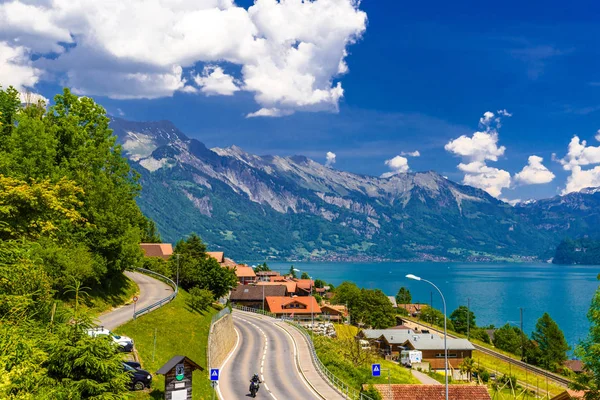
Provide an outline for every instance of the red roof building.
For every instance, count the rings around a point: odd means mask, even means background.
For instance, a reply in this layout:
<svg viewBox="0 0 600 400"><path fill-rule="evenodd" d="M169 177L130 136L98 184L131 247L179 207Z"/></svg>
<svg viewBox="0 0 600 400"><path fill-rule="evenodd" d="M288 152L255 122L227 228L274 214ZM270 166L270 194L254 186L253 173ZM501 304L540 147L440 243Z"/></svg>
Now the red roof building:
<svg viewBox="0 0 600 400"><path fill-rule="evenodd" d="M372 386L382 395L383 400L445 400L445 385L422 385L400 384L393 384L389 386L386 384L376 384ZM486 386L464 385L449 385L449 400L492 400L487 390Z"/></svg>
<svg viewBox="0 0 600 400"><path fill-rule="evenodd" d="M141 243L140 246L144 253L145 257L158 257L162 258L166 260L173 254L173 249L171 243Z"/></svg>
<svg viewBox="0 0 600 400"><path fill-rule="evenodd" d="M285 315L288 316L309 316L312 314L321 314L321 309L313 296L302 297L282 297L268 296L266 299L268 312L269 311L279 316Z"/></svg>

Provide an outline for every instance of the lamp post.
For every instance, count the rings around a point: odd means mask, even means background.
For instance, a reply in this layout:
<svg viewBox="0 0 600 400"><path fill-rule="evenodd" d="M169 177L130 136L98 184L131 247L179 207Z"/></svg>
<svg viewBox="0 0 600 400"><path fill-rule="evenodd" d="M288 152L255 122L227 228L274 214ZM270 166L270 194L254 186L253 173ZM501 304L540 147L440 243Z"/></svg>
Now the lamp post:
<svg viewBox="0 0 600 400"><path fill-rule="evenodd" d="M440 289L436 285L429 281L421 278L412 274L407 274L406 278L414 280L421 281L428 283L434 287L439 293L441 297L443 302L444 324L444 348L445 370L445 400L449 400L448 381L448 360L447 337L446 309L446 304L445 299Z"/></svg>

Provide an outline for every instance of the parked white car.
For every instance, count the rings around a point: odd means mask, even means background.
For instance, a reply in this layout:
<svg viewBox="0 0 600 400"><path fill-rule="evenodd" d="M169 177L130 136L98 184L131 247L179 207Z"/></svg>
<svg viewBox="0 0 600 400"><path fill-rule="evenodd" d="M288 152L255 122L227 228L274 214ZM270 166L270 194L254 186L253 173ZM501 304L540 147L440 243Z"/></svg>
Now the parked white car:
<svg viewBox="0 0 600 400"><path fill-rule="evenodd" d="M96 327L98 328L89 329L88 334L93 337L109 337L117 344L118 344L123 351L130 352L133 350L133 344L134 346L133 339L126 336L122 336L114 334L109 330L103 327Z"/></svg>

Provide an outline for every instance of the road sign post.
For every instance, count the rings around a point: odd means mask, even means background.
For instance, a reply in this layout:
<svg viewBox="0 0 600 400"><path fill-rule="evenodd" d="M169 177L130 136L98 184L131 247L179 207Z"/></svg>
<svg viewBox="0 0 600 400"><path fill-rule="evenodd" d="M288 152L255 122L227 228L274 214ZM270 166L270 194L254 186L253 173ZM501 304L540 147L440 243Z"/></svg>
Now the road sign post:
<svg viewBox="0 0 600 400"><path fill-rule="evenodd" d="M372 364L372 376L375 377L380 377L381 375L381 365L379 364Z"/></svg>
<svg viewBox="0 0 600 400"><path fill-rule="evenodd" d="M135 319L136 308L136 304L138 300L138 296L134 296L133 299L134 304L133 308L133 312L134 318Z"/></svg>

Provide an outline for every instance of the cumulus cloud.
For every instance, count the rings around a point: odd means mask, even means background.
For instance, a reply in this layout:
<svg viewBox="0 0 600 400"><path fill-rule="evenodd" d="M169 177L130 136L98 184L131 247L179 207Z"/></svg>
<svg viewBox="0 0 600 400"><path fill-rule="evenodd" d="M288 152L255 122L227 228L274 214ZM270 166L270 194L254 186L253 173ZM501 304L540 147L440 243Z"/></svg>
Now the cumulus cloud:
<svg viewBox="0 0 600 400"><path fill-rule="evenodd" d="M420 153L417 149L416 151L410 152L404 152L404 151L399 154L403 156L414 157L420 157L421 154Z"/></svg>
<svg viewBox="0 0 600 400"><path fill-rule="evenodd" d="M599 141L600 141L600 129L599 129L596 134L595 137L596 140Z"/></svg>
<svg viewBox="0 0 600 400"><path fill-rule="evenodd" d="M408 161L407 158L397 155L391 159L385 160L385 164L393 171L385 173L380 176L383 178L387 178L400 173L405 173L409 171Z"/></svg>
<svg viewBox="0 0 600 400"><path fill-rule="evenodd" d="M467 162L458 164L458 169L465 173L463 183L485 190L491 195L495 197L499 197L501 193L502 189L509 187L511 182L511 177L509 172L499 169L487 166L486 161L497 161L500 156L504 155L506 148L503 146L498 146L499 136L497 131L501 125L501 118L512 115L505 110L500 110L495 114L489 111L485 112L479 121L480 127L484 130L474 132L472 136L463 135L456 139L452 140L445 145L445 150L463 158Z"/></svg>
<svg viewBox="0 0 600 400"><path fill-rule="evenodd" d="M20 100L21 104L39 104L37 103L42 102L47 106L49 103L49 99L39 94L30 92L20 92L19 95Z"/></svg>
<svg viewBox="0 0 600 400"><path fill-rule="evenodd" d="M42 71L34 67L30 59L29 52L25 47L19 46L11 46L6 42L0 41L0 83L3 87L14 86L17 90L22 91L27 87L33 87L39 81Z"/></svg>
<svg viewBox="0 0 600 400"><path fill-rule="evenodd" d="M329 167L336 163L336 154L330 151L326 153L326 163L325 165Z"/></svg>
<svg viewBox="0 0 600 400"><path fill-rule="evenodd" d="M233 0L162 0L158 1L130 0L124 2L84 0L31 2L27 0L14 0L0 4L0 75L4 84L9 83L19 87L32 87L42 76L62 80L81 94L102 95L114 98L152 98L170 96L177 91L230 95L239 90L252 92L261 109L248 116L284 116L299 111L337 111L343 88L337 78L349 70L346 63L347 47L360 39L366 28L366 16L356 0L318 0L307 2L296 0L257 0L247 9L237 6ZM223 62L240 66L241 74L235 78L223 72ZM198 62L210 66L200 75L194 76L189 72ZM29 56L33 51L44 56L32 62Z"/></svg>
<svg viewBox="0 0 600 400"><path fill-rule="evenodd" d="M571 175L568 177L566 186L562 193L563 194L579 191L583 188L600 186L600 166L584 170L581 166L588 166L596 164L600 164L600 146L588 146L586 140L580 140L579 136L574 136L569 143L567 155L561 159L557 159L562 165L564 170L570 171Z"/></svg>
<svg viewBox="0 0 600 400"><path fill-rule="evenodd" d="M201 75L197 74L194 78L195 83L200 87L202 92L208 95L225 95L230 96L240 90L234 80L233 76L226 74L221 67L215 66L206 66Z"/></svg>
<svg viewBox="0 0 600 400"><path fill-rule="evenodd" d="M556 176L542 164L544 158L537 156L533 155L528 158L528 164L518 173L514 177L516 182L527 185L534 184L543 184L551 182Z"/></svg>

